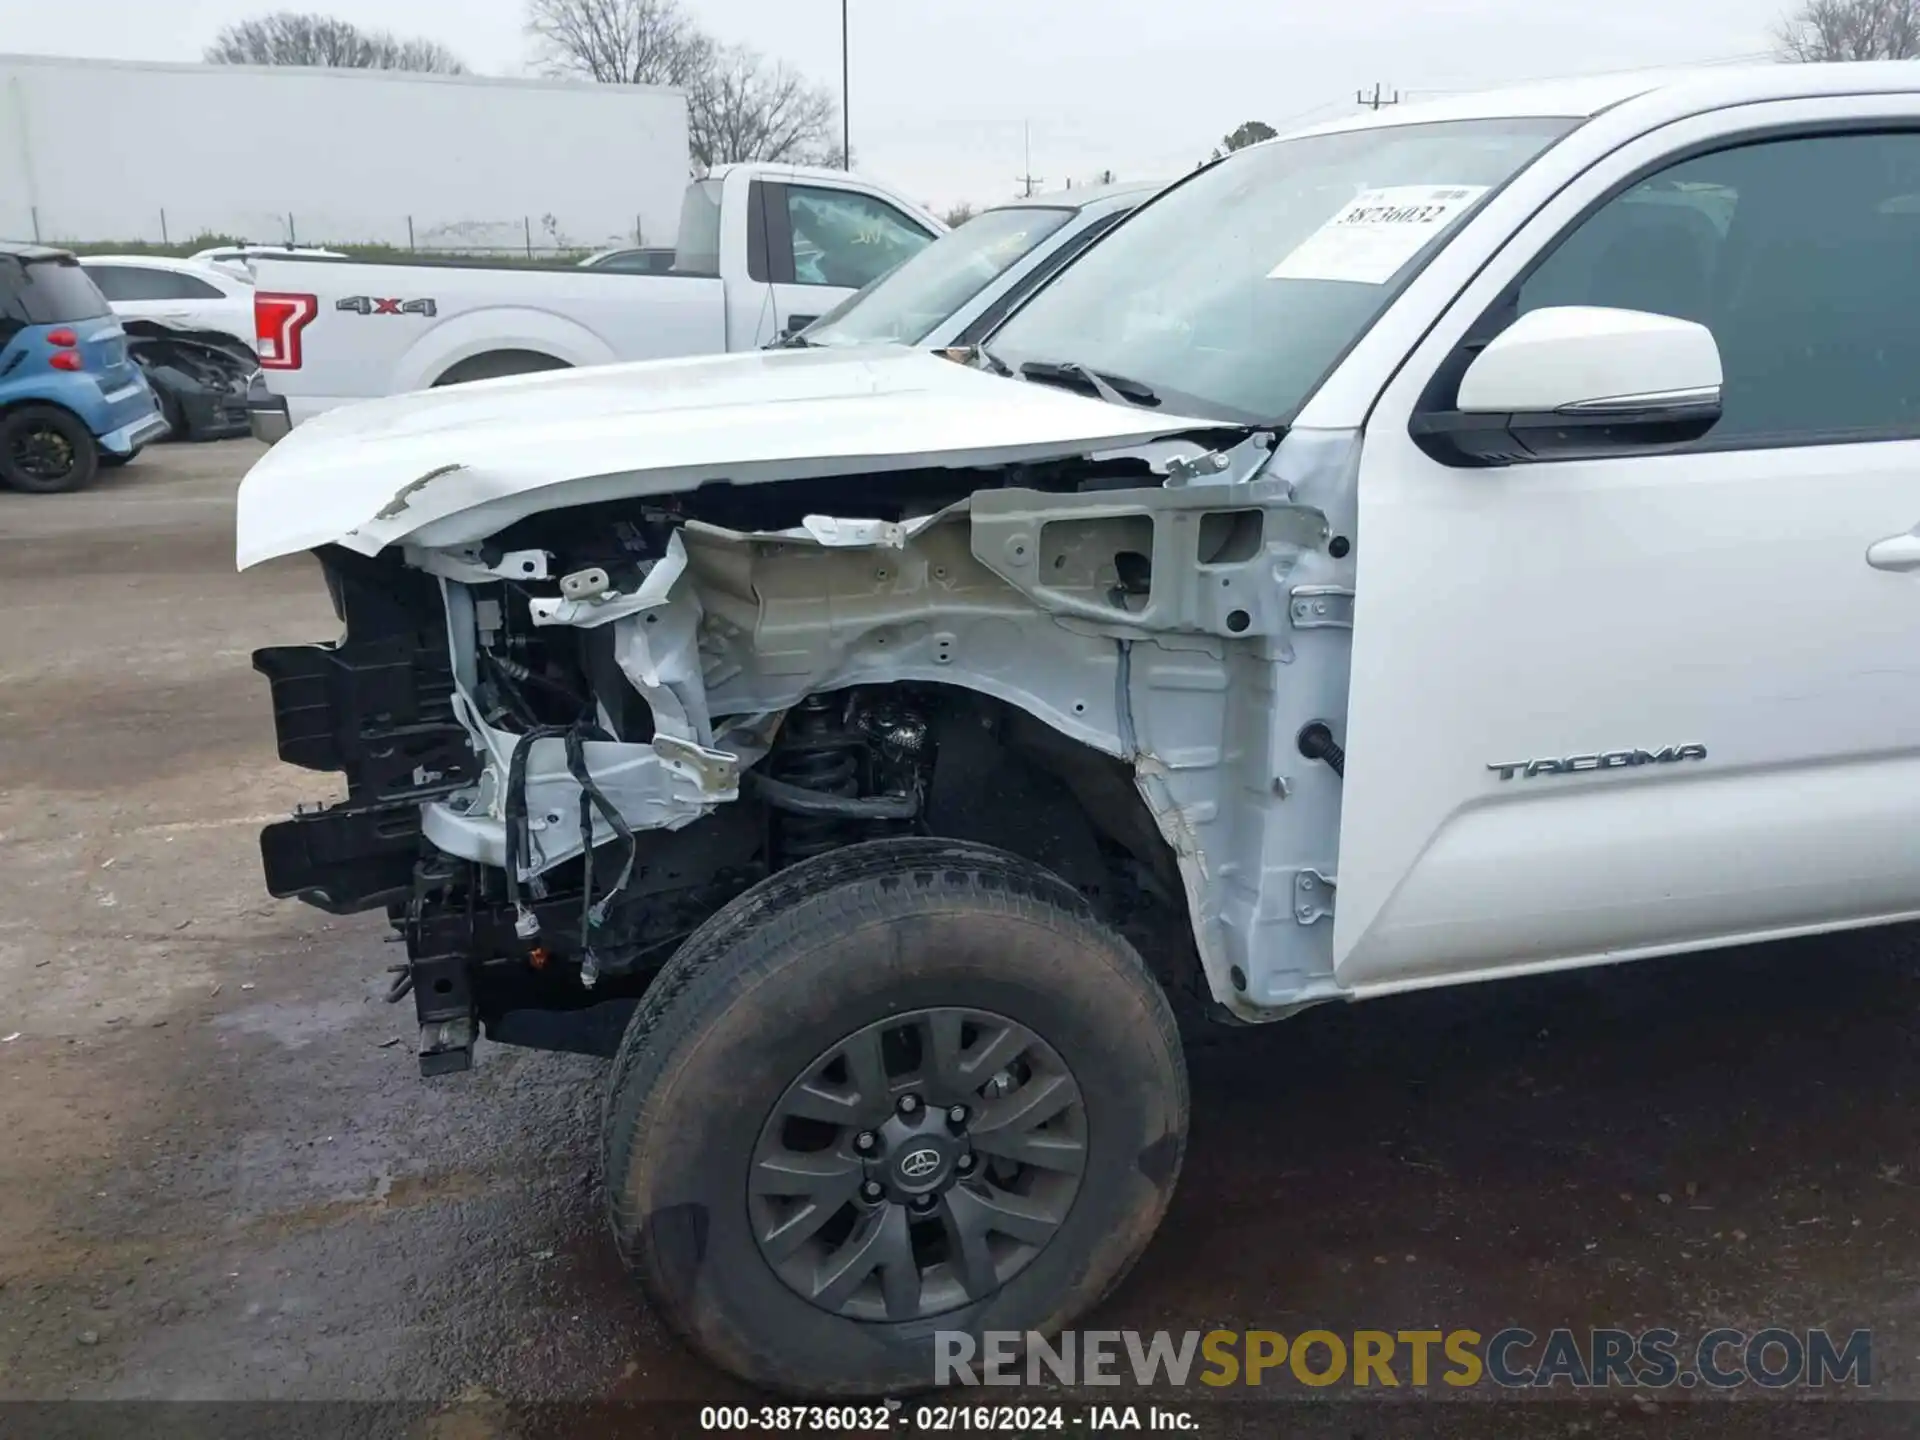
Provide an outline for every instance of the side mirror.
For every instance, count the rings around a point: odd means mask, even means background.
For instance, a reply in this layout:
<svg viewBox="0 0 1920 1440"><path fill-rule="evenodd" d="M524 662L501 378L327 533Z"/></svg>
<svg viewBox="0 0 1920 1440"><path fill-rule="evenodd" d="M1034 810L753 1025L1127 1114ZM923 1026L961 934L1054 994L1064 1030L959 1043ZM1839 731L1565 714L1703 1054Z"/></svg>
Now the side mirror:
<svg viewBox="0 0 1920 1440"><path fill-rule="evenodd" d="M1706 326L1669 316L1621 309L1570 306L1545 308L1527 313L1492 340L1466 368L1451 409L1423 411L1414 417L1411 433L1424 450L1447 463L1499 464L1657 452L1702 438L1720 418L1723 375L1718 346Z"/></svg>

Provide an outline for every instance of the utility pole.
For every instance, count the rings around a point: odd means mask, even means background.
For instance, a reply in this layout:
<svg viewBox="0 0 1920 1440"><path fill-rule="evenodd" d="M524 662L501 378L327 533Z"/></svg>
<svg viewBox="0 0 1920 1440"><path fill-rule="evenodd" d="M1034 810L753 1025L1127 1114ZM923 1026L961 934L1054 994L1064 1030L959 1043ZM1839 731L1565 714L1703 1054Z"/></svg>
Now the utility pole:
<svg viewBox="0 0 1920 1440"><path fill-rule="evenodd" d="M1396 89L1390 95L1384 94L1382 85L1376 82L1371 95L1367 95L1364 91L1356 91L1356 104L1363 107L1376 111L1383 106L1401 103L1401 93Z"/></svg>
<svg viewBox="0 0 1920 1440"><path fill-rule="evenodd" d="M849 0L842 0L843 100L842 108L843 118L843 168L851 171L850 121L850 82L848 10Z"/></svg>
<svg viewBox="0 0 1920 1440"><path fill-rule="evenodd" d="M1030 198L1035 192L1036 186L1044 182L1043 178L1032 176L1030 122L1025 124L1025 169L1027 173L1020 177L1016 177L1017 182L1024 185L1024 196Z"/></svg>

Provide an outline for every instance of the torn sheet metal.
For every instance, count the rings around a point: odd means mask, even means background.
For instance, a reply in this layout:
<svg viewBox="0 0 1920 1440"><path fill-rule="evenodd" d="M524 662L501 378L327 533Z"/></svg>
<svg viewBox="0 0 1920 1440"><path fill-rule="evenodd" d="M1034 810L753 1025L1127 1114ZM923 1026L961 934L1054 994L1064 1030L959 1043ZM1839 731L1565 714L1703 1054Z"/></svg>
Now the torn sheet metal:
<svg viewBox="0 0 1920 1440"><path fill-rule="evenodd" d="M651 708L656 735L689 742L705 743L711 740L712 730L699 647L699 633L702 611L696 591L689 586L680 598L619 620L615 638L615 659L624 675Z"/></svg>
<svg viewBox="0 0 1920 1440"><path fill-rule="evenodd" d="M640 586L631 592L608 591L584 598L534 598L529 601L530 617L536 626L565 625L589 629L666 605L672 592L685 573L688 559L678 530L670 537L665 555L650 564Z"/></svg>
<svg viewBox="0 0 1920 1440"><path fill-rule="evenodd" d="M824 547L873 547L902 549L910 537L930 521L932 517L897 523L868 519L844 519L825 515L805 517L801 526L778 534L787 539L808 539Z"/></svg>
<svg viewBox="0 0 1920 1440"><path fill-rule="evenodd" d="M697 520L686 521L682 529L693 533L742 543L811 545L824 549L905 548L913 539L951 516L967 512L972 501L963 500L930 514L896 522L825 515L807 515L799 526L773 531L741 531Z"/></svg>
<svg viewBox="0 0 1920 1440"><path fill-rule="evenodd" d="M442 476L456 473L466 468L461 462L451 462L436 466L417 478L407 482L394 492L393 497L375 513L373 519L381 521L394 520L402 516L413 502L416 495Z"/></svg>

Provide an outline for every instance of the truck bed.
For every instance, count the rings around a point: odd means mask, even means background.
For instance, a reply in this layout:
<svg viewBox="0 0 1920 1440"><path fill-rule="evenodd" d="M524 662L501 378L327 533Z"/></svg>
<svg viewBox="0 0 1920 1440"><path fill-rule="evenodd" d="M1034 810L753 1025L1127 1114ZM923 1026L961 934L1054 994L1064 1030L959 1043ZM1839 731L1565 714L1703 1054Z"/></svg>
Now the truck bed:
<svg viewBox="0 0 1920 1440"><path fill-rule="evenodd" d="M489 260L432 258L376 263L315 257L269 256L253 262L259 296L308 296L310 317L293 344L261 357L270 391L285 399L292 424L351 400L434 387L493 368L541 369L719 352L727 349L725 289L718 276L646 275L560 265L520 264Z"/></svg>

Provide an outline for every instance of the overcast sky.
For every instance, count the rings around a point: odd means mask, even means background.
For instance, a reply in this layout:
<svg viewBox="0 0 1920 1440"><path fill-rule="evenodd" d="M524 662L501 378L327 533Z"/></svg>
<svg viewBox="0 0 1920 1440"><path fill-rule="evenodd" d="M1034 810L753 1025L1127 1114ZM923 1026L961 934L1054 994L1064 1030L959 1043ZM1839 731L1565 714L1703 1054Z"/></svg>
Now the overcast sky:
<svg viewBox="0 0 1920 1440"><path fill-rule="evenodd" d="M1024 169L1023 126L1031 123L1032 169L1050 188L1112 168L1123 178L1166 178L1190 168L1239 122L1256 117L1280 127L1351 111L1354 90L1380 82L1413 97L1530 79L1766 55L1773 27L1791 0L1456 0L1364 0L1283 4L1254 0L850 0L853 140L857 167L940 208L960 200L989 204L1013 193ZM195 60L221 25L277 8L310 9L443 42L483 74L526 73L534 57L522 29L522 0L0 0L0 47L9 51L154 60ZM684 0L687 9L721 39L749 43L839 90L840 0Z"/></svg>

